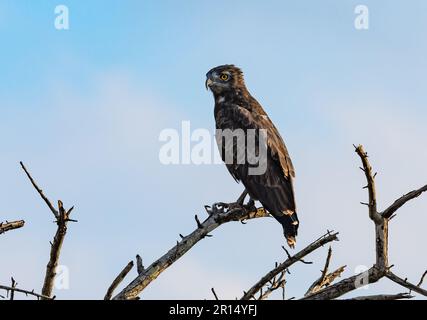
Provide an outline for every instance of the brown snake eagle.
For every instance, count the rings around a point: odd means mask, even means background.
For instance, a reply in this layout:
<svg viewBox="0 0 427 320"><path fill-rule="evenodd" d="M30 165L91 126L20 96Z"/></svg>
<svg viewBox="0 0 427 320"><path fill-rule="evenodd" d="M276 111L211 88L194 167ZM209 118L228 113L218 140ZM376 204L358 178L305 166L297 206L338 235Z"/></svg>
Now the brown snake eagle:
<svg viewBox="0 0 427 320"><path fill-rule="evenodd" d="M278 131L260 104L250 94L245 84L242 71L233 65L223 65L211 69L206 75L206 88L212 91L215 101L214 113L216 124L218 145L220 149L221 156L229 171L236 181L241 181L245 187L245 191L238 201L241 205L248 193L252 202L258 200L269 213L282 225L288 245L293 248L295 244L299 221L297 217L293 184L295 173L289 154L283 140ZM255 149L258 154L262 151L260 139L265 136L265 170L251 175L251 168L255 165L247 159L240 162L238 151L244 149L248 154L249 142L249 132L254 132ZM243 140L239 140L238 135L234 136L231 143L224 142L224 136L218 137L218 133L226 130L233 132L237 131L244 134ZM226 158L227 152L232 152L231 160ZM265 132L265 135L261 135L261 131Z"/></svg>

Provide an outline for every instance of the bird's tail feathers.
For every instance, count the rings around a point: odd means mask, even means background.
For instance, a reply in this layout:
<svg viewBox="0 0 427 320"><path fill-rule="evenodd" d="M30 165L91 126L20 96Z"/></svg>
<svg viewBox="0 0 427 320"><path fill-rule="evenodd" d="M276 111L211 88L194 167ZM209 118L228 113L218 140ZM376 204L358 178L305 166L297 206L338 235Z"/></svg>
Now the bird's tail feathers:
<svg viewBox="0 0 427 320"><path fill-rule="evenodd" d="M290 248L294 248L296 243L296 238L299 225L298 217L297 216L296 212L286 212L288 213L280 216L273 215L276 220L282 225L284 231L284 235Z"/></svg>

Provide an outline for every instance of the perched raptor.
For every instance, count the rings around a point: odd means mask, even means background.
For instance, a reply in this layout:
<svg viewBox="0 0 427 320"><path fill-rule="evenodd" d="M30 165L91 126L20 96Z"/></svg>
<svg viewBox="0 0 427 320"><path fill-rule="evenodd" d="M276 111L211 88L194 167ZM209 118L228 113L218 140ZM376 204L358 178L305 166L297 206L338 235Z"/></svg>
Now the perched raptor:
<svg viewBox="0 0 427 320"><path fill-rule="evenodd" d="M251 95L247 89L244 80L242 71L233 65L224 65L211 69L206 75L206 88L212 91L215 101L214 116L215 116L217 132L227 130L244 132L246 141L242 144L242 140L234 139L231 144L233 155L233 162L225 161L227 144L222 141L223 137L217 140L221 155L229 171L236 181L241 181L246 189L239 199L242 204L247 192L252 200L258 200L269 213L283 226L284 234L290 247L294 248L299 223L296 211L295 199L293 187L294 169L285 144L278 131L260 104ZM250 174L250 169L253 163L248 161L237 161L238 155L236 151L245 147L245 151L249 145L247 134L251 130L256 133L256 142L259 143L261 129L265 129L266 135L265 143L266 149L266 169L260 174ZM257 147L257 152L261 151Z"/></svg>

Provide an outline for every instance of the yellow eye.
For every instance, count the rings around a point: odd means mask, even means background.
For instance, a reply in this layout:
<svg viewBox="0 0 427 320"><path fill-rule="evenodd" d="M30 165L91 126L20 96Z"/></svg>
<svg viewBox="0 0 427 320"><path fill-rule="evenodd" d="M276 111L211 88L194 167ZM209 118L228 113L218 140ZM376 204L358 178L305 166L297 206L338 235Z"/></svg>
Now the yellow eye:
<svg viewBox="0 0 427 320"><path fill-rule="evenodd" d="M223 74L220 75L220 79L223 81L227 81L229 78L228 74L223 73Z"/></svg>

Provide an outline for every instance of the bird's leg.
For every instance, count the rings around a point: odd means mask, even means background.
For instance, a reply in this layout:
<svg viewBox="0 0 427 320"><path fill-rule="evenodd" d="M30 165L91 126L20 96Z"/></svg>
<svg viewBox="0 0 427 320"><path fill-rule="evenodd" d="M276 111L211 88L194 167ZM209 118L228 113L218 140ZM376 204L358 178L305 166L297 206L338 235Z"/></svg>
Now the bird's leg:
<svg viewBox="0 0 427 320"><path fill-rule="evenodd" d="M234 209L241 209L245 210L249 212L252 211L256 211L255 202L250 196L247 204L243 203L247 195L248 197L248 191L245 189L241 195L239 197L235 203L231 203L227 206L229 210Z"/></svg>
<svg viewBox="0 0 427 320"><path fill-rule="evenodd" d="M228 204L228 210L237 209L245 209L244 201L247 195L248 195L248 191L245 189L236 201L236 202Z"/></svg>
<svg viewBox="0 0 427 320"><path fill-rule="evenodd" d="M245 189L241 195L236 202L236 204L244 208L249 211L256 211L255 202L249 195L249 200L246 205L245 203L244 205L244 201L247 195L248 195L248 191Z"/></svg>
<svg viewBox="0 0 427 320"><path fill-rule="evenodd" d="M255 205L255 202L251 197L248 202L244 207L248 212L257 211L257 209Z"/></svg>
<svg viewBox="0 0 427 320"><path fill-rule="evenodd" d="M236 202L236 203L242 205L243 207L244 201L245 199L248 194L247 190L245 189L241 195L239 197Z"/></svg>

